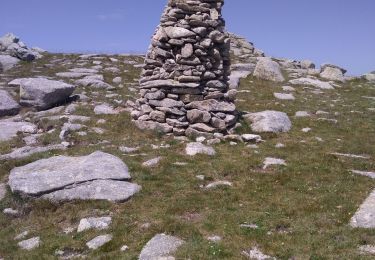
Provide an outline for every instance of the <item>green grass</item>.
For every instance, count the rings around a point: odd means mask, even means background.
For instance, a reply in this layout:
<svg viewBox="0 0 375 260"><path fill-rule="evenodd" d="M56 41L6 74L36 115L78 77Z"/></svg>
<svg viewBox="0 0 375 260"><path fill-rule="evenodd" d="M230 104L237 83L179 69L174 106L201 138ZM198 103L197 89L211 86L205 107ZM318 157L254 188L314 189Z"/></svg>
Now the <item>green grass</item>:
<svg viewBox="0 0 375 260"><path fill-rule="evenodd" d="M22 213L19 218L11 218L0 214L0 255L6 259L53 259L55 250L69 250L87 255L91 259L136 259L145 243L157 233L163 232L180 237L187 242L177 253L178 259L242 259L241 252L257 245L263 252L281 259L372 259L358 253L358 245L375 244L375 230L351 229L347 224L357 208L374 188L374 182L367 178L351 174L350 169L375 170L375 115L366 108L374 107L374 102L361 96L375 96L375 86L361 81L347 82L342 88L317 95L302 86L296 86L296 101L276 101L273 92L282 92L281 84L273 84L250 78L241 81L241 90L250 90L250 93L240 93L238 99L247 102L236 102L240 111L280 110L287 113L292 118L293 128L289 133L277 135L261 135L266 141L256 151L241 144L234 146L224 143L215 146L217 153L215 157L201 156L189 157L184 154L185 144L152 133L139 131L132 123L128 113L111 116L95 116L90 105L80 105L76 114L91 116L91 120L84 124L88 127L99 126L107 131L102 135L91 133L84 137L73 135L70 140L76 144L67 151L42 153L20 161L0 162L0 179L5 182L11 169L54 154L85 155L97 150L108 152L121 158L129 167L134 181L142 186L142 191L126 203L116 204L105 202L72 202L55 205L45 201L36 201L17 197L8 192L6 199L0 202L0 210L10 207L19 209ZM113 223L109 231L94 231L64 234L65 227L76 227L82 217L113 214ZM30 230L30 236L40 236L44 244L29 253L19 249L13 237L25 230ZM115 238L104 247L90 252L84 244L95 236L110 232ZM287 160L287 167L275 167L266 171L262 170L262 163L265 157L277 157ZM207 191L199 187L215 180L230 180L234 186ZM140 152L147 156L125 156L117 149L119 145L141 146ZM129 71L121 74L126 83L138 77L140 71L122 63L118 68ZM371 155L371 160L340 158L329 154L335 152ZM328 111L329 115L314 116L307 118L294 118L295 111L306 110L313 114L318 110ZM164 158L157 168L148 169L141 166L142 162L157 156ZM21 147L21 137L10 143L1 144L0 152L4 153L15 147ZM113 91L126 101L128 97L137 95L124 87ZM44 145L58 142L58 132L43 137L41 141ZM104 91L86 89L88 95L98 91L95 101L112 103L104 97ZM27 66L38 68L61 55L54 55ZM58 67L45 69L40 75L50 75L68 68ZM223 240L217 244L207 241L206 237L211 235L223 236ZM13 75L31 76L30 68L23 67ZM152 150L151 144L171 144L169 149ZM258 224L259 229L244 229L239 226L244 223ZM242 125L238 133L250 133L249 126L241 120ZM339 123L320 121L319 117L335 118ZM101 118L107 119L107 124L96 126L96 121ZM70 68L76 67L77 56L65 56L74 61ZM129 246L129 251L120 252L120 247L125 244ZM305 127L313 128L310 133L304 133L300 130ZM195 175L206 175L206 181L198 180ZM186 162L187 166L175 166L173 162ZM113 75L105 74L106 82L111 82ZM285 148L275 149L277 143L286 144ZM45 128L49 122L37 122ZM150 228L144 228L144 223L150 223ZM316 137L322 138L324 142L319 142ZM109 141L106 145L99 142Z"/></svg>

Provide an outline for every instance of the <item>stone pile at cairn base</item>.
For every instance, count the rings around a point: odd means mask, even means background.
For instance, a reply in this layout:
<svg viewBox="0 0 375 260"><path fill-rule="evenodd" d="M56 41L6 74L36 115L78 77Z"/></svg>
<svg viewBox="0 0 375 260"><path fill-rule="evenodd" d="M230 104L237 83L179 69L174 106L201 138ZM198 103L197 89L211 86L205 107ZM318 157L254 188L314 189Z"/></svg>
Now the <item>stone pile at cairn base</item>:
<svg viewBox="0 0 375 260"><path fill-rule="evenodd" d="M225 31L225 22L221 16L221 10L224 4L224 0L170 0L161 18L161 22L152 38L152 42L145 59L145 63L140 82L140 91L141 97L135 103L133 107L132 116L138 128L155 130L165 133L173 133L177 135L194 136L204 134L220 132L224 134L235 125L237 118L236 108L234 102L237 91L228 89L228 77L230 73L230 39Z"/></svg>

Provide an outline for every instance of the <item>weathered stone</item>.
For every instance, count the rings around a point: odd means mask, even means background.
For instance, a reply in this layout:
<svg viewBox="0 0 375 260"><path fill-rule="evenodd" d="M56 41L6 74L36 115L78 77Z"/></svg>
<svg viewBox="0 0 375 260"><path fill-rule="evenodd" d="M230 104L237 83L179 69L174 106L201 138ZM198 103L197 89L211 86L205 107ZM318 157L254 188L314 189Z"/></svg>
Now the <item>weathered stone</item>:
<svg viewBox="0 0 375 260"><path fill-rule="evenodd" d="M282 74L281 71L280 67L277 62L273 61L269 58L259 58L256 66L254 72L254 76L260 79L278 82L282 82L286 80L285 79Z"/></svg>
<svg viewBox="0 0 375 260"><path fill-rule="evenodd" d="M142 121L138 120L134 122L137 126L139 128L142 130L149 130L164 133L170 133L173 131L173 127L165 123L160 123L152 121Z"/></svg>
<svg viewBox="0 0 375 260"><path fill-rule="evenodd" d="M350 226L357 228L375 228L375 189L364 202L360 207L352 218L350 222Z"/></svg>
<svg viewBox="0 0 375 260"><path fill-rule="evenodd" d="M112 235L101 235L99 236L98 236L86 243L86 245L89 249L93 249L93 250L97 249L106 244L112 240Z"/></svg>
<svg viewBox="0 0 375 260"><path fill-rule="evenodd" d="M317 79L307 78L301 78L297 79L291 80L288 82L293 85L303 85L312 86L316 88L323 89L334 89L334 88L330 83L321 81Z"/></svg>
<svg viewBox="0 0 375 260"><path fill-rule="evenodd" d="M92 217L88 218L85 218L81 219L79 225L77 229L77 232L82 232L86 230L92 229L96 229L101 230L108 229L112 221L112 218L110 217L102 217L94 218L96 217Z"/></svg>
<svg viewBox="0 0 375 260"><path fill-rule="evenodd" d="M215 150L211 147L198 142L193 142L195 143L188 143L185 150L186 154L192 156L199 154L204 154L212 156L216 154Z"/></svg>
<svg viewBox="0 0 375 260"><path fill-rule="evenodd" d="M189 122L193 124L196 123L207 123L210 121L211 117L210 113L206 111L202 111L197 109L192 109L187 112L187 118Z"/></svg>
<svg viewBox="0 0 375 260"><path fill-rule="evenodd" d="M267 132L279 133L280 132L287 132L292 128L292 124L289 118L286 113L275 111L262 111L264 112L253 113L244 115L245 120L251 123L251 127L253 131L258 133Z"/></svg>
<svg viewBox="0 0 375 260"><path fill-rule="evenodd" d="M33 133L33 134L37 132L37 126L31 123L25 122L16 122L4 120L0 121L0 142L3 141L8 141L12 139L17 136L17 133Z"/></svg>
<svg viewBox="0 0 375 260"><path fill-rule="evenodd" d="M281 165L286 166L286 164L285 160L276 158L267 157L264 161L263 164L263 169L267 169L269 166L276 165Z"/></svg>
<svg viewBox="0 0 375 260"><path fill-rule="evenodd" d="M213 112L235 112L236 109L234 104L232 103L222 101L222 102L213 99L209 99L207 100L199 101L195 101L190 103L185 106L188 109L196 109L204 111Z"/></svg>
<svg viewBox="0 0 375 260"><path fill-rule="evenodd" d="M18 103L11 97L7 91L3 90L0 89L0 117L5 116L9 116L14 115L19 113L20 107Z"/></svg>
<svg viewBox="0 0 375 260"><path fill-rule="evenodd" d="M295 100L295 98L292 94L282 93L274 93L274 97L277 99L282 100Z"/></svg>
<svg viewBox="0 0 375 260"><path fill-rule="evenodd" d="M6 194L6 188L5 184L1 183L0 184L0 201L4 199Z"/></svg>
<svg viewBox="0 0 375 260"><path fill-rule="evenodd" d="M22 105L35 107L39 110L44 110L50 108L56 104L66 101L68 99L75 89L74 85L70 85L63 82L51 80L43 78L26 78L24 79L20 79L20 104Z"/></svg>
<svg viewBox="0 0 375 260"><path fill-rule="evenodd" d="M169 259L168 257L172 256L177 250L178 248L184 244L184 241L176 237L171 236L164 234L157 234L145 245L141 252L139 256L139 260L148 260L165 259Z"/></svg>
<svg viewBox="0 0 375 260"><path fill-rule="evenodd" d="M30 251L31 250L36 248L40 246L41 242L40 237L34 237L32 238L18 242L18 245L21 249Z"/></svg>
<svg viewBox="0 0 375 260"><path fill-rule="evenodd" d="M4 72L9 70L16 66L20 61L20 60L9 55L0 55L0 72Z"/></svg>
<svg viewBox="0 0 375 260"><path fill-rule="evenodd" d="M112 115L120 113L117 111L112 107L108 104L103 104L95 106L94 111L95 114L100 115Z"/></svg>
<svg viewBox="0 0 375 260"><path fill-rule="evenodd" d="M112 155L101 152L96 152L87 156L77 157L72 157L60 156L39 160L24 166L15 168L11 171L8 183L12 192L34 197L42 196L42 198L49 199L54 201L80 199L86 200L91 199L117 201L124 201L140 190L138 185L125 182L131 178L126 165L118 158Z"/></svg>

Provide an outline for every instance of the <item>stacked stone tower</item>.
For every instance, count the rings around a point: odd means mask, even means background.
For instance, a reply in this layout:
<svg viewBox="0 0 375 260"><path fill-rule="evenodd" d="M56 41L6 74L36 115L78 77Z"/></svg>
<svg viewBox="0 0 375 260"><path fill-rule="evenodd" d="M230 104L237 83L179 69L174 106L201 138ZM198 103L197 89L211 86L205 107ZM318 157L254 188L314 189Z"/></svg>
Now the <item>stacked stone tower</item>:
<svg viewBox="0 0 375 260"><path fill-rule="evenodd" d="M225 31L225 22L221 15L221 11L225 0L170 0L162 16L160 24L157 28L146 56L144 68L140 80L140 90L141 98L137 100L132 116L137 126L142 129L151 129L166 133L171 133L190 136L207 135L214 133L225 133L236 124L237 114L234 102L236 91L228 89L228 77L230 73L230 59L229 54L230 40Z"/></svg>

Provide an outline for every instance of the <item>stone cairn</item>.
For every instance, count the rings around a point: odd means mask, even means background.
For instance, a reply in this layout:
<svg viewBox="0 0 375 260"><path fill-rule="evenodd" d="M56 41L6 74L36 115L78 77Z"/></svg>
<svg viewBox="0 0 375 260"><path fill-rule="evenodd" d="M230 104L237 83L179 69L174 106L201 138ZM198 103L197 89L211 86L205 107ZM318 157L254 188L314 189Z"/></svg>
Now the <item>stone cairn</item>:
<svg viewBox="0 0 375 260"><path fill-rule="evenodd" d="M157 28L148 51L140 81L140 91L141 97L134 104L132 114L134 121L139 128L155 130L164 133L172 133L176 135L197 136L209 136L215 133L226 134L237 122L237 113L234 102L237 90L229 90L228 83L228 77L230 73L230 40L225 30L225 22L221 15L221 10L224 4L224 0L170 0L162 16L160 24Z"/></svg>

